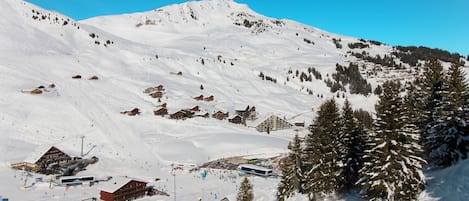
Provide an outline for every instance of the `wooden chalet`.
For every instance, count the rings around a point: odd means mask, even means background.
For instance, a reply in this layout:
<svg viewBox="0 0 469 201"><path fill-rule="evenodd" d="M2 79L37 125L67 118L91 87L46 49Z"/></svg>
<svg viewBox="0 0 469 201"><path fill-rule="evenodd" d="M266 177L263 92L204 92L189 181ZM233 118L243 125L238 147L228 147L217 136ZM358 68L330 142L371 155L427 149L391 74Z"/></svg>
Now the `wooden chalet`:
<svg viewBox="0 0 469 201"><path fill-rule="evenodd" d="M196 112L200 111L199 106L196 106L192 108L191 107L190 111Z"/></svg>
<svg viewBox="0 0 469 201"><path fill-rule="evenodd" d="M41 89L37 88L29 92L32 94L42 94L43 92Z"/></svg>
<svg viewBox="0 0 469 201"><path fill-rule="evenodd" d="M206 97L205 96L204 101L209 102L214 101L214 96L212 95L208 97Z"/></svg>
<svg viewBox="0 0 469 201"><path fill-rule="evenodd" d="M159 85L155 87L157 91L164 91L165 90L163 85L159 84L161 85Z"/></svg>
<svg viewBox="0 0 469 201"><path fill-rule="evenodd" d="M107 182L103 186L100 190L100 200L107 201L124 201L137 199L145 196L146 192L146 188L147 182L134 179L126 177L116 177Z"/></svg>
<svg viewBox="0 0 469 201"><path fill-rule="evenodd" d="M164 92L158 91L155 92L150 94L151 97L154 98L162 98L163 97L163 93Z"/></svg>
<svg viewBox="0 0 469 201"><path fill-rule="evenodd" d="M222 111L219 111L215 112L213 115L212 113L212 117L217 119L219 120L223 120L227 118L229 114L228 112L226 113L220 112Z"/></svg>
<svg viewBox="0 0 469 201"><path fill-rule="evenodd" d="M270 133L270 131L282 130L286 129L290 129L294 126L284 119L281 118L275 115L271 115L261 122L256 126L256 130L260 132L265 132Z"/></svg>
<svg viewBox="0 0 469 201"><path fill-rule="evenodd" d="M194 114L195 113L189 110L181 110L175 113L170 115L170 119L181 119L192 118Z"/></svg>
<svg viewBox="0 0 469 201"><path fill-rule="evenodd" d="M157 92L161 92L165 90L163 85L159 85L154 87L149 87L144 90L144 93L150 93Z"/></svg>
<svg viewBox="0 0 469 201"><path fill-rule="evenodd" d="M168 110L164 107L163 107L159 109L154 111L154 115L159 116L163 116L163 117L168 114Z"/></svg>
<svg viewBox="0 0 469 201"><path fill-rule="evenodd" d="M204 100L204 96L203 95L199 95L201 96L194 97L195 100L200 101Z"/></svg>
<svg viewBox="0 0 469 201"><path fill-rule="evenodd" d="M59 165L67 163L75 159L69 155L64 152L58 148L54 146L40 146L36 151L31 154L25 161L18 163L12 164L11 167L15 169L23 169L36 172L42 168L46 168L52 164L57 164Z"/></svg>
<svg viewBox="0 0 469 201"><path fill-rule="evenodd" d="M171 114L170 115L170 119L174 119L178 120L181 119L185 119L185 113L181 111L178 111L178 112Z"/></svg>
<svg viewBox="0 0 469 201"><path fill-rule="evenodd" d="M236 124L242 124L243 122L243 118L241 116L237 115L233 117L234 118L229 119L229 122Z"/></svg>
<svg viewBox="0 0 469 201"><path fill-rule="evenodd" d="M149 87L147 88L142 92L147 93L152 93L156 91L156 88L154 87Z"/></svg>
<svg viewBox="0 0 469 201"><path fill-rule="evenodd" d="M253 105L253 107L250 107L249 105L243 110L236 110L235 113L240 116L245 120L255 120L257 117L256 109Z"/></svg>
<svg viewBox="0 0 469 201"><path fill-rule="evenodd" d="M139 108L135 108L130 111L126 111L120 112L122 114L130 116L134 116L138 114L140 114L140 112Z"/></svg>

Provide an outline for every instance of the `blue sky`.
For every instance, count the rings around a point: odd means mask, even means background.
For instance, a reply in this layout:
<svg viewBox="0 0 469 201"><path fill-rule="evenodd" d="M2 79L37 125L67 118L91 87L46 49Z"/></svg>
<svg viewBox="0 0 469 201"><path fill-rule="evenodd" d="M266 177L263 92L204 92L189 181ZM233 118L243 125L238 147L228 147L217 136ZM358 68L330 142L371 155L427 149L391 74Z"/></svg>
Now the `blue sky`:
<svg viewBox="0 0 469 201"><path fill-rule="evenodd" d="M239 0L234 1L247 4L255 11L266 16L284 19L291 19L306 24L317 27L330 32L361 38L376 40L392 45L419 45L443 49L465 55L469 55L469 0L362 0ZM149 10L171 4L186 2L186 0L26 0L44 8L57 11L78 20L95 16L144 11Z"/></svg>

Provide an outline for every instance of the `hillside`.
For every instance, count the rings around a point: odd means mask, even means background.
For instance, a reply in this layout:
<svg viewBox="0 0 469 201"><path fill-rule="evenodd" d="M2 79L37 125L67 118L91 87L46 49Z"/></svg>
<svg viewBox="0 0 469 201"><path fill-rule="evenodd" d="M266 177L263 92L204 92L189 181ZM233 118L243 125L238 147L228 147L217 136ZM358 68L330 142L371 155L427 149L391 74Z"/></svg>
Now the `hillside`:
<svg viewBox="0 0 469 201"><path fill-rule="evenodd" d="M347 66L351 62L360 65L362 75L373 89L385 79L412 79L419 70L408 71L415 66L403 65L405 70L385 67L351 55L365 50L371 55L390 55L394 48L385 45L334 34L287 20L272 19L258 14L247 7L228 0L206 1L194 1L142 13L100 17L79 22L57 13L45 10L19 0L5 0L0 2L2 10L1 27L9 27L0 31L0 105L2 109L0 124L0 169L0 194L13 200L77 200L98 195L99 185L88 188L75 187L67 192L60 188L49 189L47 184L38 184L24 190L20 188L23 183L24 173L8 168L11 163L20 162L40 146L49 145L65 147L76 155L80 154L81 136L84 136L86 157L97 156L99 161L80 174L104 176L124 175L150 180L161 178L163 182L156 185L169 191L172 181L170 164L202 164L209 161L233 156L248 156L252 158L276 156L286 153L287 144L297 131L303 136L307 131L289 129L268 134L258 132L253 126L270 115L275 114L291 122L311 122L315 115L315 111L322 101L336 96L324 82L336 72L336 64ZM213 193L231 198L235 195L238 178L229 182L219 179L221 173L215 171L202 185L197 173L180 173L179 200L189 200L198 197L210 200ZM225 120L198 117L178 120L153 115L164 102L170 114L199 105L200 113L229 112L230 119L236 111L251 106L256 106L258 121L247 122L247 126L233 124ZM340 92L339 104L348 97L355 108L371 111L377 99L375 95L352 94L348 90ZM253 178L257 200L272 200L275 195L276 179ZM160 99L149 96L144 90L161 84L165 89ZM320 73L322 78L305 81L295 72L304 72L311 77L311 67ZM141 113L135 116L127 116L120 113L138 107ZM214 96L214 101L198 101L193 99L199 95ZM355 48L347 44L367 44L367 48ZM33 89L39 89L42 94L30 94ZM157 197L162 200L172 200L172 197ZM369 73L375 67L383 70ZM71 79L80 74L82 79ZM89 80L94 75L98 80Z"/></svg>

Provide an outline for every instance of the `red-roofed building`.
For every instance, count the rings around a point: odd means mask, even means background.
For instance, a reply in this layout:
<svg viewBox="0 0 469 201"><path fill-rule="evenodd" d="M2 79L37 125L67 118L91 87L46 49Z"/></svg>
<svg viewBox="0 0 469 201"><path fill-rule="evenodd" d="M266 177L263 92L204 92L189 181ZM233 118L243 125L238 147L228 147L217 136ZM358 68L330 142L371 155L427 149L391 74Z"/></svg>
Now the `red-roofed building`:
<svg viewBox="0 0 469 201"><path fill-rule="evenodd" d="M112 179L105 184L101 189L100 194L100 199L106 201L122 201L133 200L145 196L147 182L142 181L134 179L127 177L118 177Z"/></svg>

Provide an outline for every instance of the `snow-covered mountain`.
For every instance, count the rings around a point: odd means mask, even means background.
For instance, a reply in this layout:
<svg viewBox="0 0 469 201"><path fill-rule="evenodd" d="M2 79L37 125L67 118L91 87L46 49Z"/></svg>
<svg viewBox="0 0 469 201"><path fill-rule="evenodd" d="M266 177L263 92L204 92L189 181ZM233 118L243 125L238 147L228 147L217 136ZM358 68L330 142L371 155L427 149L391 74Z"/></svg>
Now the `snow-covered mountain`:
<svg viewBox="0 0 469 201"><path fill-rule="evenodd" d="M222 157L274 155L286 153L287 144L296 132L292 129L269 134L256 132L254 121L244 126L209 118L196 117L185 120L175 120L154 115L153 111L165 102L169 113L199 106L201 113L228 112L232 116L236 110L244 109L248 105L256 107L259 121L274 113L292 122L312 122L314 111L325 99L335 97L337 93L331 93L324 80L335 72L336 64L347 65L352 61L365 66L364 72L377 66L352 56L350 52L362 52L364 49L352 49L346 44L360 42L359 39L334 34L288 20L273 19L257 14L246 6L228 0L194 1L142 13L100 17L78 22L58 13L46 10L19 0L2 0L0 4L2 10L0 20L0 88L0 152L0 194L15 200L66 200L98 196L98 186L90 189L74 189L66 193L38 185L22 191L19 173L9 169L9 164L21 161L39 147L45 145L56 145L80 152L81 136L85 136L85 150L89 150L89 154L101 158L98 163L89 167L85 174L94 175L126 175L150 180L156 177L170 179L169 165L175 163L193 163L198 165ZM190 175L183 175L180 200L192 200L201 196L211 201L212 192L221 196L233 197L236 192L236 184L213 177L201 184ZM254 178L256 200L274 200L276 181ZM354 107L372 111L377 97L373 95L366 96L341 92L350 99ZM405 72L388 70L366 78L373 87L390 76L410 76ZM384 55L393 51L392 47L363 40L369 46L365 49L371 55ZM160 101L143 92L146 88L162 84L166 88ZM311 68L317 70L324 78L301 81L295 71L306 72ZM142 114L135 116L126 116L119 112L139 108ZM201 95L214 97L214 102L196 101L194 97ZM41 88L41 94L30 94L36 88ZM264 80L259 77L261 73L273 81ZM76 75L81 75L83 79L71 79ZM88 80L96 75L99 80ZM162 196L161 200L173 200Z"/></svg>

